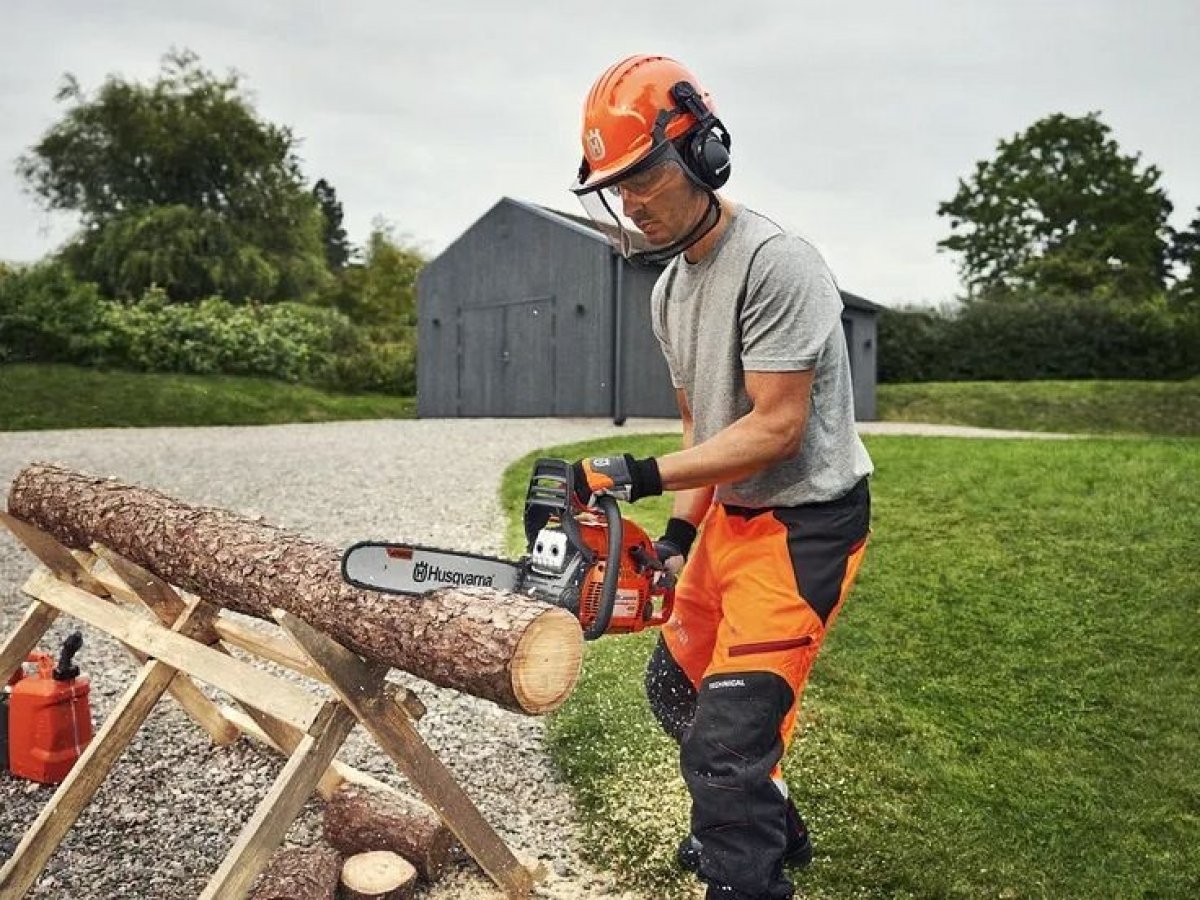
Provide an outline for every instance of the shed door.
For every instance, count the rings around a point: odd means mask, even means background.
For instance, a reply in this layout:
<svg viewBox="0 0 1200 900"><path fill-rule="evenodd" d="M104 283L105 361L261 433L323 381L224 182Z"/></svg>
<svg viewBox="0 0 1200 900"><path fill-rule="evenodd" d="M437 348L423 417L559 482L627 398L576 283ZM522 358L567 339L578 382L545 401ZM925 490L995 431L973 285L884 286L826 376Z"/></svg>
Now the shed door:
<svg viewBox="0 0 1200 900"><path fill-rule="evenodd" d="M548 416L556 413L554 375L556 354L553 298L544 297L487 307L462 309L460 315L460 416Z"/></svg>

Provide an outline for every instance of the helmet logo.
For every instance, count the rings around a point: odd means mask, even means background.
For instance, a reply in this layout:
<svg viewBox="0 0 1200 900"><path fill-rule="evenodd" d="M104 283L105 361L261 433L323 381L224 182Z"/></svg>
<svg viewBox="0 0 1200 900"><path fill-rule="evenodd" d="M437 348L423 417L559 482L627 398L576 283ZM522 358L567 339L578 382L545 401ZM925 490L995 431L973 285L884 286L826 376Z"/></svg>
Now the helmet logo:
<svg viewBox="0 0 1200 900"><path fill-rule="evenodd" d="M593 128L587 131L585 138L589 154L593 160L599 161L604 157L606 149L599 128Z"/></svg>

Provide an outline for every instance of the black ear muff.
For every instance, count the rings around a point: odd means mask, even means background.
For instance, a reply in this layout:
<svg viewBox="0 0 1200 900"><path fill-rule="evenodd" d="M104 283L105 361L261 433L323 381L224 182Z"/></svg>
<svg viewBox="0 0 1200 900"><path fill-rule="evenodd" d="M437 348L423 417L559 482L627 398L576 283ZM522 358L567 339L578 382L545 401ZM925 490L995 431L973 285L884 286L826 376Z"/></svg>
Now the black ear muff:
<svg viewBox="0 0 1200 900"><path fill-rule="evenodd" d="M684 138L682 154L685 163L696 177L712 189L718 189L726 183L731 173L730 137L722 122L710 111L690 82L682 81L672 87L671 94L681 111L691 113L697 122L690 135Z"/></svg>
<svg viewBox="0 0 1200 900"><path fill-rule="evenodd" d="M731 172L731 157L728 145L729 139L722 129L711 128L697 132L690 142L688 163L692 170L705 184L714 189L719 189L726 183Z"/></svg>

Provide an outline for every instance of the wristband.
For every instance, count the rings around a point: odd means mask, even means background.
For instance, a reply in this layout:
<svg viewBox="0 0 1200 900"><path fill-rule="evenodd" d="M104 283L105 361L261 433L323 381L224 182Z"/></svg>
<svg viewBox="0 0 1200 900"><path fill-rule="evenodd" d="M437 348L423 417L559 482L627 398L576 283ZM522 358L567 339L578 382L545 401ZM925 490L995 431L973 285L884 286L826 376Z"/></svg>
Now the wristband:
<svg viewBox="0 0 1200 900"><path fill-rule="evenodd" d="M639 460L633 458L631 454L625 454L625 460L629 469L632 491L632 500L644 497L661 495L663 491L661 476L657 460L652 457Z"/></svg>
<svg viewBox="0 0 1200 900"><path fill-rule="evenodd" d="M686 559L689 553L697 534L697 528L688 521L677 517L673 517L668 520L665 532L660 540L670 544L680 550L682 556Z"/></svg>

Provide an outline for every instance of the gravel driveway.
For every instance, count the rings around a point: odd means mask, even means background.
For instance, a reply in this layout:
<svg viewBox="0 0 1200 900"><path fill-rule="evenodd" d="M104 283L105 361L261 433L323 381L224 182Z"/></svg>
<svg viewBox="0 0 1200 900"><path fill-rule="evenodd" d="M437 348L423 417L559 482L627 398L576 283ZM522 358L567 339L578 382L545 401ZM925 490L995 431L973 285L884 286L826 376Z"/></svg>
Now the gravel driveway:
<svg viewBox="0 0 1200 900"><path fill-rule="evenodd" d="M33 460L53 462L155 488L187 501L254 515L339 546L366 537L406 539L485 553L502 553L504 524L496 496L500 474L511 461L540 446L634 431L674 431L677 421L631 420L620 430L604 420L505 420L412 420L233 428L104 430L0 433L0 486L5 494L15 472ZM169 699L161 702L51 861L29 897L86 900L196 898L283 764L245 738L228 747L215 747ZM623 896L615 886L580 860L577 824L566 788L556 779L542 746L543 720L505 712L491 703L401 676L395 679L415 689L429 709L419 729L515 852L544 860L552 872L536 896L566 900ZM135 667L119 644L84 626L85 646L77 660L92 680L94 717L101 722L130 681ZM0 773L0 861L6 858L53 791ZM4 531L0 538L0 634L7 635L28 604L18 589L33 566L32 558ZM502 896L478 870L465 863L419 897L445 900ZM355 729L340 758L393 784L403 784L393 765ZM319 808L311 801L289 834L289 841L304 844L319 837ZM42 643L54 649L75 626L64 617Z"/></svg>

